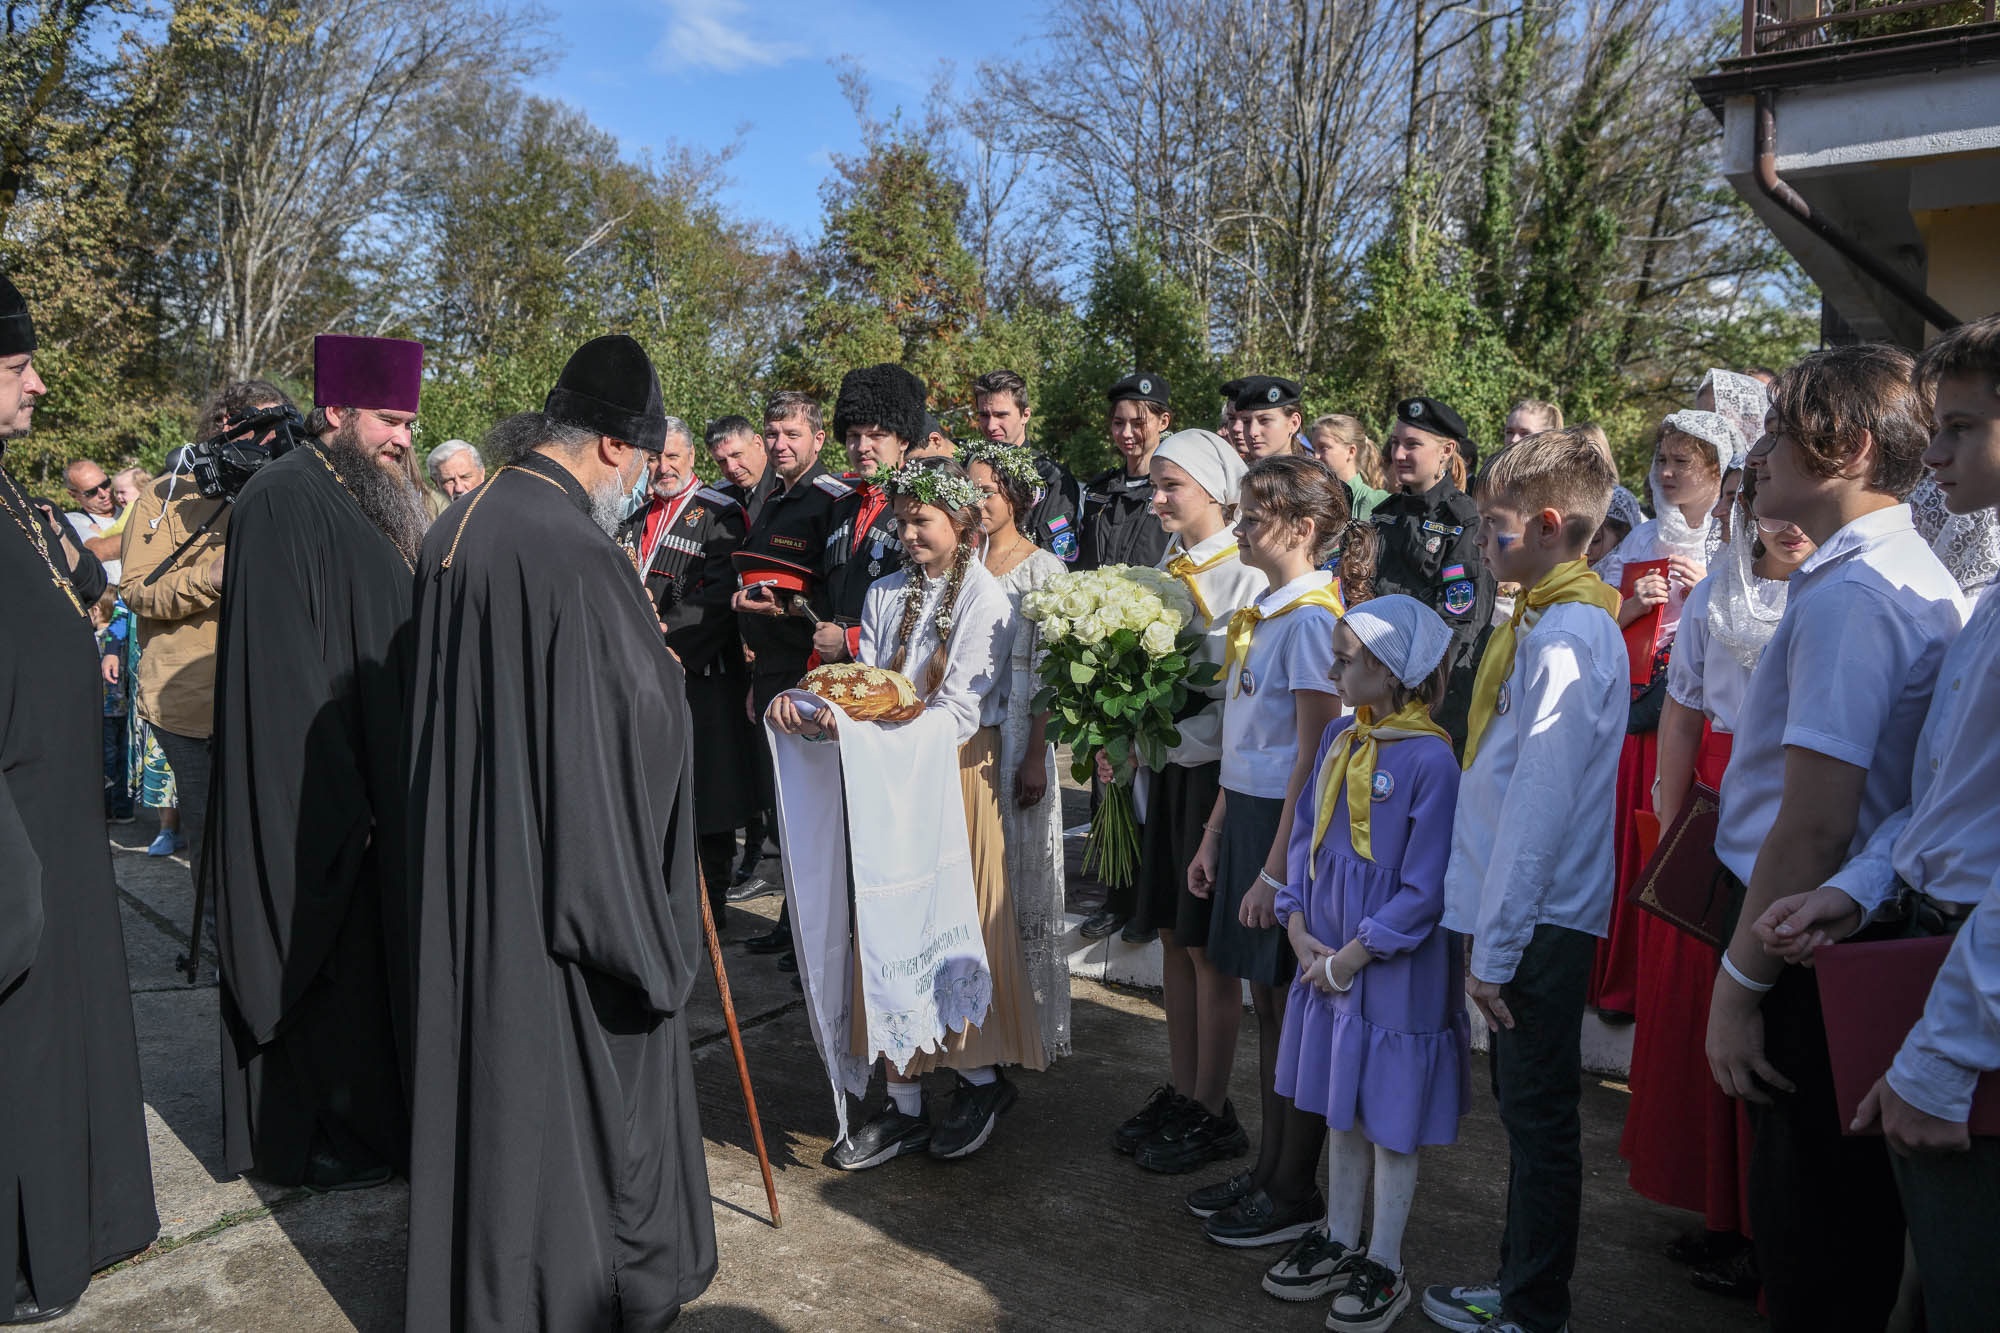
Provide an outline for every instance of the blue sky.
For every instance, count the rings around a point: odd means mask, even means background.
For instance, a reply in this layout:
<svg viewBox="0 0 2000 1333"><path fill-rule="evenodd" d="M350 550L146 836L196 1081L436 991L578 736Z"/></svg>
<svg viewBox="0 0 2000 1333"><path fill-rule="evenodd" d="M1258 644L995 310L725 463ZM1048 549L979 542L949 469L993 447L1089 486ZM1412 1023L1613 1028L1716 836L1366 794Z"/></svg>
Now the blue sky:
<svg viewBox="0 0 2000 1333"><path fill-rule="evenodd" d="M676 141L714 151L742 135L724 202L741 215L774 223L806 241L816 235L820 216L819 183L829 171L829 153L850 152L860 143L856 122L839 89L833 60L850 55L865 69L874 92L873 115L884 120L898 104L917 116L943 61L952 61L957 82L970 89L981 61L1021 54L1040 18L1040 0L989 0L974 7L957 0L851 0L827 5L801 0L566 0L552 9L551 29L564 50L554 68L539 80L534 91L576 104L634 156Z"/></svg>

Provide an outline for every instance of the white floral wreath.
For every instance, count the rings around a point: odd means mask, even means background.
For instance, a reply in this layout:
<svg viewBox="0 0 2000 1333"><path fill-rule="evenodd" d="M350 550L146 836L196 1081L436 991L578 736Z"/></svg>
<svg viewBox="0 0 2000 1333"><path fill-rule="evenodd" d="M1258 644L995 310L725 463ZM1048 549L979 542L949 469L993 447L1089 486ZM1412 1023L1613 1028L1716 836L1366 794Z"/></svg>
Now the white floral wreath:
<svg viewBox="0 0 2000 1333"><path fill-rule="evenodd" d="M924 504L939 507L953 513L979 505L980 497L976 488L967 478L919 463L902 466L889 480L889 491L898 497L909 496Z"/></svg>
<svg viewBox="0 0 2000 1333"><path fill-rule="evenodd" d="M968 445L964 451L962 460L965 466L975 462L987 465L1000 475L1019 484L1032 491L1039 491L1042 486L1042 480L1029 450L1020 446L1011 446L987 441Z"/></svg>

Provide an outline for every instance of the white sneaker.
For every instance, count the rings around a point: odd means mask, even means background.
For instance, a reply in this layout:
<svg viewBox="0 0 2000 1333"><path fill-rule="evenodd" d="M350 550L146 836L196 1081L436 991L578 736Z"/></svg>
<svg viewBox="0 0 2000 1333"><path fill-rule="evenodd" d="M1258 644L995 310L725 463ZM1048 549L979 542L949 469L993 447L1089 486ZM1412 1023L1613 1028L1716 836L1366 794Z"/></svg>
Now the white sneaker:
<svg viewBox="0 0 2000 1333"><path fill-rule="evenodd" d="M1364 1256L1350 1267L1346 1286L1335 1299L1324 1326L1335 1333L1385 1333L1409 1304L1411 1292L1404 1275Z"/></svg>

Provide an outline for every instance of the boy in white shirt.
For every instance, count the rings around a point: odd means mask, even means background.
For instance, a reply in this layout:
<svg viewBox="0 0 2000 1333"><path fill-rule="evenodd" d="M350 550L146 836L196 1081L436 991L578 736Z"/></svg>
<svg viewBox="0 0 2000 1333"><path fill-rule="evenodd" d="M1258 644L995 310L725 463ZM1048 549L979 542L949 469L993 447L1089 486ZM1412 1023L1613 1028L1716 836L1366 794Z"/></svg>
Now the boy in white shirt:
<svg viewBox="0 0 2000 1333"><path fill-rule="evenodd" d="M1818 890L1778 900L1755 924L1767 954L1804 963L1818 944L1854 933L1871 917L1901 918L1908 933L1956 935L1921 1018L1861 1108L1856 1129L1879 1126L1887 1141L1925 1296L1925 1317L1934 1333L1991 1327L2000 1302L2000 1266L1991 1262L1993 1238L2000 1235L2000 1139L1968 1134L1973 1088L1981 1074L2000 1067L2000 892L1993 877L2000 860L2000 821L1993 818L1994 794L2000 791L2000 746L1993 745L1991 721L2000 717L2000 597L1987 594L1944 657L1915 753L1910 804L1879 825L1862 850ZM1991 316L1946 333L1917 360L1917 388L1934 397L1934 431L1924 456L1952 515L1990 513L2000 506L2000 316Z"/></svg>
<svg viewBox="0 0 2000 1333"><path fill-rule="evenodd" d="M1556 1333L1567 1326L1582 1193L1580 1031L1596 940L1607 930L1614 894L1613 844L1616 771L1629 710L1626 649L1616 622L1620 597L1590 570L1583 556L1608 507L1616 475L1585 433L1574 429L1534 434L1495 457L1479 483L1480 551L1496 579L1529 589L1489 643L1475 683L1446 890L1445 927L1472 937L1467 989L1492 1029L1491 1078L1512 1154L1498 1281L1487 1285L1431 1287L1423 1307L1433 1322L1461 1333Z"/></svg>
<svg viewBox="0 0 2000 1333"><path fill-rule="evenodd" d="M1909 798L1914 754L1940 664L1965 612L1957 585L1915 529L1903 497L1918 483L1929 432L1930 408L1912 382L1913 358L1896 347L1835 348L1801 360L1774 385L1765 435L1750 452L1759 519L1795 523L1819 548L1790 580L1786 613L1751 679L1722 790L1716 856L1745 889L1744 902L1713 989L1707 1043L1710 1066L1724 1091L1751 1103L1750 1213L1765 1301L1774 1329L1880 1328L1894 1305L1902 1266L1903 1214L1881 1139L1842 1137L1815 977L1765 954L1753 926L1777 899L1823 886Z"/></svg>

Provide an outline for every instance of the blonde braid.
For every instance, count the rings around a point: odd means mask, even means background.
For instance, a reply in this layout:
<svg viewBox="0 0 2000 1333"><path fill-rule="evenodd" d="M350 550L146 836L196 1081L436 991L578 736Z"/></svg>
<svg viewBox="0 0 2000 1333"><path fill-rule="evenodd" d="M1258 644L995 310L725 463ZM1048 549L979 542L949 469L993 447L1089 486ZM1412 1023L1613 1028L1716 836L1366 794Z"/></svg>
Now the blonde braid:
<svg viewBox="0 0 2000 1333"><path fill-rule="evenodd" d="M955 608L970 561L971 545L962 541L956 549L952 568L948 576L936 613L945 619L945 631L939 635L939 642L926 666L923 692L927 698L936 692L942 683L947 661L947 644L957 628Z"/></svg>
<svg viewBox="0 0 2000 1333"><path fill-rule="evenodd" d="M897 633L896 647L887 669L901 673L904 669L910 637L914 631L922 600L922 571L913 561L905 565L906 584L902 592L903 605Z"/></svg>

